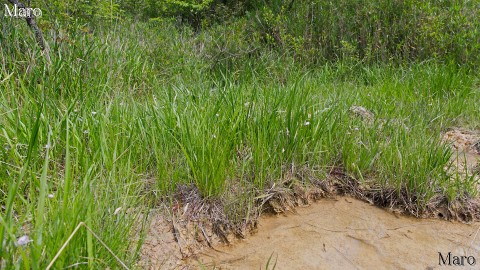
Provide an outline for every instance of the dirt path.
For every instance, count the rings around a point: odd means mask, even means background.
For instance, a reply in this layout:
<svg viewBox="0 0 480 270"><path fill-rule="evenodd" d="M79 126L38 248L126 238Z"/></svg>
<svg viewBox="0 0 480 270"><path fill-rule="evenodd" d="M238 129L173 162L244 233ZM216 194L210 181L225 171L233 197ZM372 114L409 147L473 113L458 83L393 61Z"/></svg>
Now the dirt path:
<svg viewBox="0 0 480 270"><path fill-rule="evenodd" d="M297 208L297 213L291 213L284 216L267 216L260 219L258 232L244 240L239 240L230 246L216 245L216 250L206 249L195 259L188 261L191 266L198 266L201 261L209 270L214 266L224 269L264 269L270 257L277 262L276 269L445 269L445 266L439 266L439 251L446 258L449 251L453 262L453 255L462 256L474 256L477 265L471 266L464 260L465 266L461 269L480 269L480 222L469 225L438 220L412 218L398 215L357 200L343 197L336 200L322 200L304 208Z"/></svg>

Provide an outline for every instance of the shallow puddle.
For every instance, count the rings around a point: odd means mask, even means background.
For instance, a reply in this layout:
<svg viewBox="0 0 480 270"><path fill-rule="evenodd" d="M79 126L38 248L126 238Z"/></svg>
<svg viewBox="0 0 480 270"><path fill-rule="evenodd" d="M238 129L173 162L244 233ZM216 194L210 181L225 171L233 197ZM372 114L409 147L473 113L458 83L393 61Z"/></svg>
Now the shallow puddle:
<svg viewBox="0 0 480 270"><path fill-rule="evenodd" d="M439 220L413 218L395 214L355 199L344 197L337 200L322 200L307 207L297 208L295 213L290 213L284 216L265 216L260 219L258 231L244 240L239 240L228 246L217 246L213 249L206 249L194 259L190 259L189 264L197 266L202 265L209 269L213 266L223 269L264 269L270 257L270 270L276 261L276 269L447 269L439 265L442 261L439 251L447 264L449 251L452 266L457 256L470 256L469 262L475 261L475 265L470 265L465 258L461 269L480 269L480 223L464 224Z"/></svg>

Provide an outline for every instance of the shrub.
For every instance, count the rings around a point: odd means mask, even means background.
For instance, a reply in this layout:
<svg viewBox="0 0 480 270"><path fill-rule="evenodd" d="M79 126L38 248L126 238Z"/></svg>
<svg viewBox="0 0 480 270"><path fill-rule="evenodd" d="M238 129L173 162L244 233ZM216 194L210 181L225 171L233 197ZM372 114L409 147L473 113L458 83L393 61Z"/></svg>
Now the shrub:
<svg viewBox="0 0 480 270"><path fill-rule="evenodd" d="M407 1L353 0L330 1L322 0L315 0L308 3L297 0L290 10L288 1L281 6L275 5L265 6L249 17L266 44L291 53L301 58L315 61L360 60L366 63L395 61L400 63L434 58L474 66L479 62L480 48L480 19L479 1L423 1L411 0Z"/></svg>

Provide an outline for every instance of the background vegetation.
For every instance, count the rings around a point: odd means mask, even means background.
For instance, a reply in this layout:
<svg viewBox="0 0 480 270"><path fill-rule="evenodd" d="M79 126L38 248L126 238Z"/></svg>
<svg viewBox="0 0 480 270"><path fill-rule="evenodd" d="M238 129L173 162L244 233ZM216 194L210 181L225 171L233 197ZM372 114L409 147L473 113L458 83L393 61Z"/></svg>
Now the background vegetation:
<svg viewBox="0 0 480 270"><path fill-rule="evenodd" d="M243 213L237 209L247 209L264 190L294 174L300 185L323 179L336 166L365 186L406 191L408 198L421 209L435 196L444 196L450 203L478 195L474 178L461 179L444 171L450 164L451 150L441 143L441 132L452 126L478 128L478 70L480 50L479 1L228 1L203 0L199 1L77 1L32 1L32 6L41 8L44 15L38 22L51 49L51 66L47 65L24 21L2 17L0 36L0 209L1 268L44 269L80 222L85 222L127 266L135 266L141 241L136 241L147 209L168 200L170 194L181 184L194 184L205 198L218 199L234 197L230 203L240 219ZM73 266L99 268L118 267L115 258L86 231L80 229L53 266L58 269ZM375 112L375 120L370 124L352 116L348 111L352 105L361 105ZM19 246L18 238L25 235L34 242Z"/></svg>
<svg viewBox="0 0 480 270"><path fill-rule="evenodd" d="M277 52L286 53L308 64L322 64L328 61L353 60L369 63L387 62L403 63L434 58L441 61L453 61L458 64L475 66L479 64L480 24L480 5L478 1L467 1L461 0L447 1L431 0L427 1L407 0L396 1L366 0L345 0L335 1L315 0L311 1L295 0L244 0L240 1L220 0L175 0L111 1L101 0L85 1L67 0L37 5L47 10L45 19L51 21L69 23L80 21L90 25L105 19L126 21L133 20L159 20L172 22L178 27L190 26L196 33L215 27L243 30L234 39L238 41L242 39L253 48L262 47L274 48ZM238 47L239 51L251 51L246 48Z"/></svg>

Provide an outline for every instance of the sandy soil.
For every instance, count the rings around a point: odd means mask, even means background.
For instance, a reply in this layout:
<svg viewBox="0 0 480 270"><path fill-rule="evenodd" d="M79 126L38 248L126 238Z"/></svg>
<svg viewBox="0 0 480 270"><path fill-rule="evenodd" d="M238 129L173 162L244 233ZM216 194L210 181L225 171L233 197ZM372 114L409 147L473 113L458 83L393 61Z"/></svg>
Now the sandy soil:
<svg viewBox="0 0 480 270"><path fill-rule="evenodd" d="M478 172L479 168L480 152L480 131L473 131L460 128L452 128L444 134L442 139L445 143L450 144L454 153L452 156L452 164L455 165L451 168L453 171L458 170L461 174L465 175L466 173L470 175L476 172Z"/></svg>
<svg viewBox="0 0 480 270"><path fill-rule="evenodd" d="M458 256L474 256L477 262L475 266L466 265L461 269L480 269L480 237L478 233L480 229L480 222L469 225L439 220L423 219L401 216L351 198L344 197L337 200L323 200L304 208L297 208L297 212L281 216L265 216L260 219L258 232L244 240L239 240L230 246L219 245L212 249L204 250L198 257L187 261L192 266L199 266L200 262L210 270L214 266L223 269L264 269L271 256L271 266L276 261L276 269L445 269L445 266L439 266L439 251L446 257L449 251Z"/></svg>

